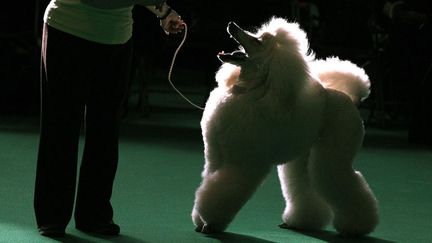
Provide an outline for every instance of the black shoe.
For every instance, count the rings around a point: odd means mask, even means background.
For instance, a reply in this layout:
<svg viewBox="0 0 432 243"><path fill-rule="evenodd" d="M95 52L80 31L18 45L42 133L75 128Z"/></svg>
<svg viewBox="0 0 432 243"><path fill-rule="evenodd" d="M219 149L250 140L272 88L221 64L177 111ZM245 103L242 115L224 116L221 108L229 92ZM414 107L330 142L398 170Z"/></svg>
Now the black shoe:
<svg viewBox="0 0 432 243"><path fill-rule="evenodd" d="M88 223L81 224L83 223L76 223L76 229L86 233L102 235L111 236L118 235L120 232L120 227L112 221L111 221L106 222Z"/></svg>
<svg viewBox="0 0 432 243"><path fill-rule="evenodd" d="M39 233L43 236L50 237L61 237L65 236L65 227L60 226L56 225L45 225L43 226L39 226L38 229Z"/></svg>

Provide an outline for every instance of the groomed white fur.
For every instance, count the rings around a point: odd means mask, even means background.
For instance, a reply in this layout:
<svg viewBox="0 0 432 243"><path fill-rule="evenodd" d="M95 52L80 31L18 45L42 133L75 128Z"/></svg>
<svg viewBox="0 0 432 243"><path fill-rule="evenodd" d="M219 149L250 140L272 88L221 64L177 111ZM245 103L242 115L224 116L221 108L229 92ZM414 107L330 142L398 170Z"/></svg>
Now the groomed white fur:
<svg viewBox="0 0 432 243"><path fill-rule="evenodd" d="M370 92L370 84L369 79L367 75L364 70L360 68L351 62L347 61L343 61L336 57L331 57L324 60L316 60L309 63L310 68L313 72L317 74L320 82L325 88L338 90L348 95L351 99L357 103L369 96Z"/></svg>
<svg viewBox="0 0 432 243"><path fill-rule="evenodd" d="M342 61L335 57L324 60L315 60L312 54L308 53L308 42L305 34L296 23L290 23L283 19L273 18L253 35L261 41L258 51L248 46L248 61L238 65L223 63L216 76L218 87L212 91L204 111L201 123L204 142L205 162L202 182L196 192L195 204L192 213L192 219L198 231L206 233L223 231L254 192L274 165L278 165L278 171L283 195L286 201L286 208L282 215L283 227L301 229L320 229L332 221L336 230L345 235L363 235L372 232L378 223L378 208L376 199L362 175L352 168L352 163L362 143L364 133L362 121L355 104L369 95L369 80L363 69L348 61Z"/></svg>

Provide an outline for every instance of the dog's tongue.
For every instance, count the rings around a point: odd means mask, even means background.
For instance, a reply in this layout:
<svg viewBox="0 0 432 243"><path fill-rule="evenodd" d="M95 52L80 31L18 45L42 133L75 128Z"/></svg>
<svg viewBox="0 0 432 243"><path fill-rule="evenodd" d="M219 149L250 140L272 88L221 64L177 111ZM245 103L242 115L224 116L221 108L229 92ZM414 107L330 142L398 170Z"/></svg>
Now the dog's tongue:
<svg viewBox="0 0 432 243"><path fill-rule="evenodd" d="M226 62L230 62L235 61L237 62L245 60L247 57L246 53L245 53L241 51L235 51L231 53L226 53L223 51L218 53L218 57L221 61Z"/></svg>

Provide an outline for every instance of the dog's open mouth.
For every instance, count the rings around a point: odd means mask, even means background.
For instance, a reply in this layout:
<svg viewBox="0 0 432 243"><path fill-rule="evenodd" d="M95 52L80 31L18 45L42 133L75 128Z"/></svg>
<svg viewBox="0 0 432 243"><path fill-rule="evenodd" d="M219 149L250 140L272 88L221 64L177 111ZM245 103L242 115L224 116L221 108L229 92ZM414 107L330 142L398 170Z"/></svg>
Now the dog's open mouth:
<svg viewBox="0 0 432 243"><path fill-rule="evenodd" d="M218 54L218 58L223 62L232 63L236 63L241 62L247 59L247 54L241 51L238 50L230 53L226 53L223 51L219 53Z"/></svg>
<svg viewBox="0 0 432 243"><path fill-rule="evenodd" d="M223 51L218 54L218 57L220 61L238 65L247 60L249 51L254 51L256 43L259 43L258 39L242 29L238 25L233 22L229 22L227 27L227 31L230 35L238 44L242 46L242 50L238 50L231 52L225 52Z"/></svg>

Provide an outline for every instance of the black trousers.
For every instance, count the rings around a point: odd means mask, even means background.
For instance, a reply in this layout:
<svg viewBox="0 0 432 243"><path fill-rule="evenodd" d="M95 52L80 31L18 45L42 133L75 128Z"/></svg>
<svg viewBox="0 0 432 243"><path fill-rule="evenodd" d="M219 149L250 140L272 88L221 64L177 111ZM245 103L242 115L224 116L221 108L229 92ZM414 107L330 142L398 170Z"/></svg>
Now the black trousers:
<svg viewBox="0 0 432 243"><path fill-rule="evenodd" d="M81 128L85 130L85 142L80 169L74 214L76 223L89 224L100 221L113 220L113 211L110 201L118 160L118 149L120 114L121 106L129 80L132 52L132 41L119 45L105 45L85 40L45 25L42 50L43 62L41 84L41 93L42 99L40 141L37 162L37 167L34 200L34 207L38 226L54 224L66 227L71 218L74 206L77 178L78 147Z"/></svg>

